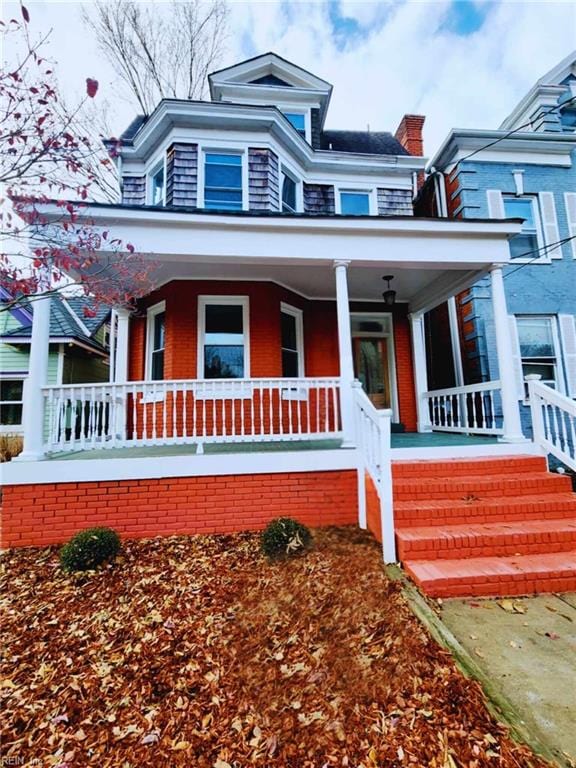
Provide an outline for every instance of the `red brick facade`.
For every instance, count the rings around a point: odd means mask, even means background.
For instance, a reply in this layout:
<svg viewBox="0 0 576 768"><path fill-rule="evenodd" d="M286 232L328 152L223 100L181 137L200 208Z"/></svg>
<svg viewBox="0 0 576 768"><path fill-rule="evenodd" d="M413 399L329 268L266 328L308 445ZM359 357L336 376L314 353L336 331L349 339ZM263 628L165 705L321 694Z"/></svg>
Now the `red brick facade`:
<svg viewBox="0 0 576 768"><path fill-rule="evenodd" d="M202 295L249 296L250 352L250 377L282 377L280 314L281 301L303 310L305 373L307 377L339 375L339 361L336 307L335 302L307 300L271 282L227 281L204 281L171 281L142 302L136 317L131 318L129 374L131 380L144 380L145 373L146 308L162 301L166 301L166 330L165 375L166 379L192 379L197 377L197 335L198 297ZM413 367L409 327L405 305L394 307L393 317L396 372L399 407L399 419L409 431L416 431L416 408ZM382 311L381 304L351 303L351 311Z"/></svg>
<svg viewBox="0 0 576 768"><path fill-rule="evenodd" d="M357 480L355 470L170 478L158 479L6 486L3 495L2 547L41 546L63 542L81 529L97 526L110 526L124 538L142 538L162 535L224 533L261 529L273 518L281 516L293 517L310 526L355 524L357 520Z"/></svg>

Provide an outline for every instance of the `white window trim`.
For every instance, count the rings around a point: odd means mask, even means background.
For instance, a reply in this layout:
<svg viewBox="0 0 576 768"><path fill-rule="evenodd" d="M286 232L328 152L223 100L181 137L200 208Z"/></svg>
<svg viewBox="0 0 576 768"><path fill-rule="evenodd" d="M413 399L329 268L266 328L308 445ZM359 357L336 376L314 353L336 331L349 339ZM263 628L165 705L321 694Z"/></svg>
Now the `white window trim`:
<svg viewBox="0 0 576 768"><path fill-rule="evenodd" d="M197 379L209 381L226 381L227 379L216 380L212 379L209 380L205 379L204 362L205 316L205 310L207 305L216 304L232 306L241 306L243 314L244 358L244 379L250 378L250 337L249 314L249 297L245 295L202 295L198 297L197 338Z"/></svg>
<svg viewBox="0 0 576 768"><path fill-rule="evenodd" d="M148 205L153 205L153 186L152 181L155 175L163 168L163 184L161 204L162 206L166 206L166 189L167 175L166 152L164 152L162 160L154 164L151 169L146 175L146 200Z"/></svg>
<svg viewBox="0 0 576 768"><path fill-rule="evenodd" d="M159 314L166 311L166 301L162 301L147 308L146 341L145 376L145 381L150 381L152 374L152 353L154 326L155 317Z"/></svg>
<svg viewBox="0 0 576 768"><path fill-rule="evenodd" d="M504 206L506 199L516 200L521 199L527 199L531 201L536 233L537 244L540 254L538 258L531 256L523 258L514 258L510 257L510 265L527 263L534 264L551 264L551 259L549 255L550 249L548 251L542 250L545 246L542 223L540 215L540 210L539 201L537 195L528 194L518 195L506 193L502 195L502 205Z"/></svg>
<svg viewBox="0 0 576 768"><path fill-rule="evenodd" d="M304 343L303 316L303 311L293 306L283 302L281 302L281 312L290 315L294 317L296 321L296 349L298 356L298 378L302 378L305 377ZM281 345L281 350L285 349Z"/></svg>
<svg viewBox="0 0 576 768"><path fill-rule="evenodd" d="M518 330L518 320L549 319L552 332L552 338L554 350L556 377L556 387L555 391L561 394L565 394L566 390L563 363L563 357L562 348L559 335L557 315L549 314L517 314L515 317ZM520 367L522 367L523 361L529 359L522 356L520 345L520 336L518 331ZM526 405L530 403L526 392L526 388L524 386L522 402Z"/></svg>
<svg viewBox="0 0 576 768"><path fill-rule="evenodd" d="M241 210L249 210L249 182L248 151L248 147L240 147L220 146L208 144L204 145L198 144L197 194L197 208L204 208L205 204L205 170L206 154L212 154L233 155L241 157L242 191L242 206ZM226 213L234 213L234 211L226 211Z"/></svg>
<svg viewBox="0 0 576 768"><path fill-rule="evenodd" d="M303 182L302 178L283 162L280 162L280 167L279 200L279 211L282 212L282 192L283 174L289 176L294 182L296 186L296 213L302 212L304 208L303 205Z"/></svg>
<svg viewBox="0 0 576 768"><path fill-rule="evenodd" d="M365 185L351 183L353 184L339 185L335 185L335 213L338 215L342 214L341 201L341 193L361 193L368 194L369 198L369 215L374 216L378 215L377 192L376 187Z"/></svg>
<svg viewBox="0 0 576 768"><path fill-rule="evenodd" d="M16 372L4 372L0 374L0 381L21 381L23 390L22 395L22 400L0 400L1 405L22 405L22 416L23 414L24 392L24 386L28 373ZM20 434L22 431L23 425L22 421L18 424L6 425L0 424L0 434Z"/></svg>

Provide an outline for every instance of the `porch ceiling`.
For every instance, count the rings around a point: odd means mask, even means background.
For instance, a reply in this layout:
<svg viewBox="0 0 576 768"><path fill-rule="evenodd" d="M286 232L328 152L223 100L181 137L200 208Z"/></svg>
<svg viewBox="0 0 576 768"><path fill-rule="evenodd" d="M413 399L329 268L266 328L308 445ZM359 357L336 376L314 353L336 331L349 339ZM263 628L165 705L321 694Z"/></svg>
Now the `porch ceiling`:
<svg viewBox="0 0 576 768"><path fill-rule="evenodd" d="M175 279L205 280L272 281L284 286L308 298L335 300L335 277L331 262L320 265L308 262L304 264L272 263L239 263L233 260L220 261L167 261L163 259L156 272L155 282L160 285ZM441 269L423 268L422 266L383 260L380 264L351 263L348 270L349 295L352 301L381 301L386 286L382 279L384 274L392 274L394 278L391 285L397 292L397 301L408 302L415 311L421 309L420 302L434 301L436 294L449 296L471 284L483 274L484 270Z"/></svg>

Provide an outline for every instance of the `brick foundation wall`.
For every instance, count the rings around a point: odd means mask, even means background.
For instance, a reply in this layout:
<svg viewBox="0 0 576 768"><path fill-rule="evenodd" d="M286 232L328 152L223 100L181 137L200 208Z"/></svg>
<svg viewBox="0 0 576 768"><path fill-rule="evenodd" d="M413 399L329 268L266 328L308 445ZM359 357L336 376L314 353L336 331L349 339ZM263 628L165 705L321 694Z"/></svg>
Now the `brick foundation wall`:
<svg viewBox="0 0 576 768"><path fill-rule="evenodd" d="M376 487L370 475L367 472L365 476L366 488L366 519L368 529L379 542L382 542L382 535L381 516L380 503Z"/></svg>
<svg viewBox="0 0 576 768"><path fill-rule="evenodd" d="M140 538L181 534L227 533L262 529L272 518L289 515L310 526L353 524L357 522L357 483L355 470L324 471L199 477L5 486L3 490L1 547L42 546L63 542L80 530L96 526L111 526L124 538Z"/></svg>

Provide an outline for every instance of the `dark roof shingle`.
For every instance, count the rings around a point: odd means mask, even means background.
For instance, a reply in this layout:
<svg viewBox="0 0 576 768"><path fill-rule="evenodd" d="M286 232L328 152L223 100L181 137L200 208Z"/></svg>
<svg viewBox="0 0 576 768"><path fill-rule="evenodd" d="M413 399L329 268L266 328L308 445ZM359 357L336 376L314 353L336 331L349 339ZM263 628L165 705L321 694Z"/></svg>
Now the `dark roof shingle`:
<svg viewBox="0 0 576 768"><path fill-rule="evenodd" d="M407 151L390 132L377 132L342 130L324 130L321 135L321 149L324 150L376 155L410 155Z"/></svg>

